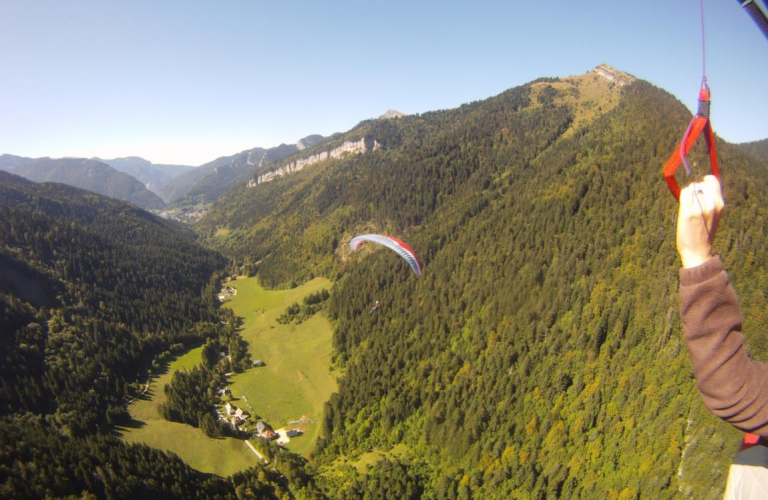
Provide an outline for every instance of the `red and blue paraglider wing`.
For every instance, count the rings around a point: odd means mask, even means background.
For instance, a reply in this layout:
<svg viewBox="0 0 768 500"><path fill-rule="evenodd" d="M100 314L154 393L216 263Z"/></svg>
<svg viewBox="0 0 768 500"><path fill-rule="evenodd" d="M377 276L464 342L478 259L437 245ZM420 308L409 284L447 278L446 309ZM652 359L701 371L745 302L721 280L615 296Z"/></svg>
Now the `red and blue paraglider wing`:
<svg viewBox="0 0 768 500"><path fill-rule="evenodd" d="M417 275L421 275L421 263L413 250L405 242L389 236L376 234L368 234L354 237L350 242L350 247L353 251L358 249L365 241L373 242L384 246L394 251L407 262Z"/></svg>

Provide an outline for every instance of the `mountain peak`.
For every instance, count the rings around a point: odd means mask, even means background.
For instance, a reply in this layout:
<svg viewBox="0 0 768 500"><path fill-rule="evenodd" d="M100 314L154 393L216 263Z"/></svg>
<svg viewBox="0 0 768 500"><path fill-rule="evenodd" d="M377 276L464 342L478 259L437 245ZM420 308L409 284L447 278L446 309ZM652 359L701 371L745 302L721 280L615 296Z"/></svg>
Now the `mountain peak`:
<svg viewBox="0 0 768 500"><path fill-rule="evenodd" d="M603 63L594 68L593 72L599 75L608 81L617 83L620 87L628 84L635 80L635 78L628 74L617 70L607 64Z"/></svg>
<svg viewBox="0 0 768 500"><path fill-rule="evenodd" d="M383 114L383 115L379 116L379 119L386 119L397 118L405 116L405 114L396 110L390 109Z"/></svg>
<svg viewBox="0 0 768 500"><path fill-rule="evenodd" d="M573 122L565 134L565 138L573 133L576 129L611 110L618 104L623 87L635 81L634 77L618 70L606 64L601 64L586 73L565 78L543 79L531 83L531 97L535 107L551 104L568 106L572 111L574 118Z"/></svg>

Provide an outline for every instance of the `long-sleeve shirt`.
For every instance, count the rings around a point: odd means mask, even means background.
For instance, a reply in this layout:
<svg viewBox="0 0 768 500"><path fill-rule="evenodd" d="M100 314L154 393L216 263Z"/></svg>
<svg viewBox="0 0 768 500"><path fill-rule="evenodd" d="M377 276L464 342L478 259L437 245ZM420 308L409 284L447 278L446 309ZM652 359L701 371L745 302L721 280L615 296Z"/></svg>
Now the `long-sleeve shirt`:
<svg viewBox="0 0 768 500"><path fill-rule="evenodd" d="M736 295L719 258L714 257L702 265L680 271L680 309L684 335L703 402L715 414L741 430L768 437L768 365L749 360L747 356L742 331L742 319Z"/></svg>

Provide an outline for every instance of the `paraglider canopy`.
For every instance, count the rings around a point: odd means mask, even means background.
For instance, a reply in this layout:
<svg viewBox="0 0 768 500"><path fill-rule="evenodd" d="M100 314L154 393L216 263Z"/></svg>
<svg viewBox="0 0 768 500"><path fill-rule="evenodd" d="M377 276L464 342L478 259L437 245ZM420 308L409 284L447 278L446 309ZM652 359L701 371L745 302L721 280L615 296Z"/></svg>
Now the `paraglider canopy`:
<svg viewBox="0 0 768 500"><path fill-rule="evenodd" d="M390 236L378 234L367 234L354 237L350 242L350 247L353 251L358 249L364 242L368 241L380 244L394 251L408 263L417 276L421 274L421 264L415 253L406 243Z"/></svg>

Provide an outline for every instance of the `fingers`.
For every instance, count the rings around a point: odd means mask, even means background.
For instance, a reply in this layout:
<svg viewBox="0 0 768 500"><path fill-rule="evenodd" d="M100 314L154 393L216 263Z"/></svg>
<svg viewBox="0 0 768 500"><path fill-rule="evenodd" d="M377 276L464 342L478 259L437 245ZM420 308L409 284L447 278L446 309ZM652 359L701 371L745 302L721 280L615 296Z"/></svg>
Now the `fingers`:
<svg viewBox="0 0 768 500"><path fill-rule="evenodd" d="M718 217L724 206L721 185L716 176L708 175L699 181L695 181L681 190L680 201L680 206L681 210L695 210L697 213L712 214Z"/></svg>
<svg viewBox="0 0 768 500"><path fill-rule="evenodd" d="M718 224L724 205L719 180L713 176L707 176L701 180L693 183L681 190L679 205L677 236L677 245L684 268L693 267L701 264L710 258L712 254L712 245Z"/></svg>

